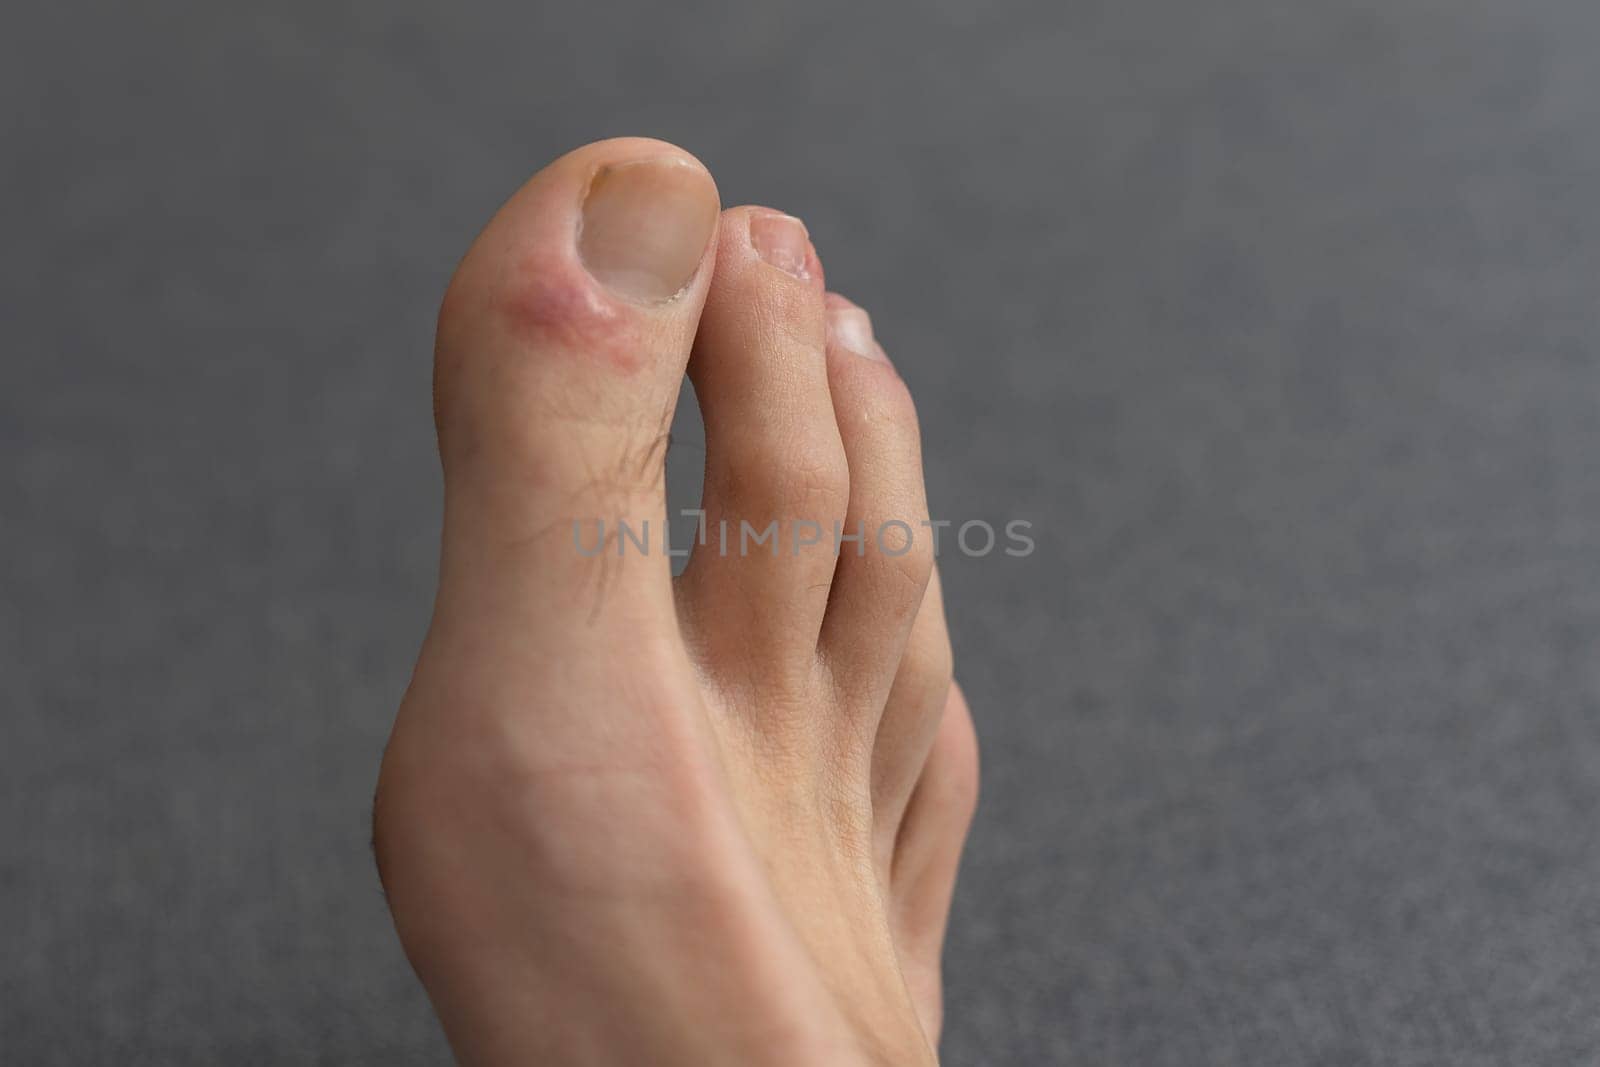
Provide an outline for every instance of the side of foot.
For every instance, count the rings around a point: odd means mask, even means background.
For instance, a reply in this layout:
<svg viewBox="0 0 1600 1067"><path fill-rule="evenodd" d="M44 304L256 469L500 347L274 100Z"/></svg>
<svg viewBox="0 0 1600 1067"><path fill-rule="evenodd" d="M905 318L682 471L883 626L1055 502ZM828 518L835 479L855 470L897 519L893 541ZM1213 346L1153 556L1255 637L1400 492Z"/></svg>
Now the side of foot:
<svg viewBox="0 0 1600 1067"><path fill-rule="evenodd" d="M687 153L661 142L625 138L593 144L557 160L512 197L473 244L443 300L436 348L435 409L447 485L440 583L432 624L385 756L374 814L379 865L401 939L463 1063L931 1064L940 1021L938 959L957 863L976 796L976 750L968 710L951 683L949 644L927 530L917 423L908 392L873 336L866 312L823 288L821 265L800 221L768 208L720 209L711 175ZM704 539L677 580L663 554L612 538L597 555L582 540L602 528L663 529L665 436L685 370L695 384L707 431ZM835 550L835 533L866 535ZM777 542L740 539L775 528Z"/></svg>

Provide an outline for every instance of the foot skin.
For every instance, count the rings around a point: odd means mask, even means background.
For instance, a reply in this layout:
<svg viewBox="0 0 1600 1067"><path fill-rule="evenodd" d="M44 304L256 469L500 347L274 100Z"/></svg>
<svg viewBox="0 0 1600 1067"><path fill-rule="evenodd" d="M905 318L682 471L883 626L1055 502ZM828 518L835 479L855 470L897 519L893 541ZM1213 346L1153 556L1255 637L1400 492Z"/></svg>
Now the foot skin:
<svg viewBox="0 0 1600 1067"><path fill-rule="evenodd" d="M374 823L380 870L401 939L464 1064L932 1064L941 1020L939 958L958 859L977 795L977 757L970 716L956 687L927 528L918 429L911 400L858 306L825 291L818 257L798 219L759 207L721 211L711 175L686 152L656 140L620 139L589 145L551 164L504 205L466 255L442 303L436 351L435 410L446 485L441 578L433 621L383 761ZM661 549L666 431L685 371L694 382L707 428L706 537L676 580ZM596 522L654 531L648 554L614 536L593 556ZM776 519L784 544L738 550L742 522L758 534ZM836 555L830 532L869 531Z"/></svg>

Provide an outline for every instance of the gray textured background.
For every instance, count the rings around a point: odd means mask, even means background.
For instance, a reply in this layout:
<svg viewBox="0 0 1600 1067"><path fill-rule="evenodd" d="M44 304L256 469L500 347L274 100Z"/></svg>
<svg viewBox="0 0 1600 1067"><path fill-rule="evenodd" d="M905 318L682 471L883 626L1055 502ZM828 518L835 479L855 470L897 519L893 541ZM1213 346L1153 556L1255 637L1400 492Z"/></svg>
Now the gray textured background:
<svg viewBox="0 0 1600 1067"><path fill-rule="evenodd" d="M950 933L950 1065L1571 1065L1600 1063L1600 419L1600 9L1590 0L1411 0L870 4L657 4L193 3L8 8L0 34L1 381L0 1061L9 1064L423 1064L446 1051L392 936L366 850L366 812L381 745L425 622L433 578L439 488L427 396L432 313L455 259L498 201L552 155L603 134L646 133L681 142L710 164L729 203L760 200L805 216L837 286L867 306L921 403L935 510L954 517L1031 517L1042 533L1033 559L946 564L958 658L985 744L986 793Z"/></svg>

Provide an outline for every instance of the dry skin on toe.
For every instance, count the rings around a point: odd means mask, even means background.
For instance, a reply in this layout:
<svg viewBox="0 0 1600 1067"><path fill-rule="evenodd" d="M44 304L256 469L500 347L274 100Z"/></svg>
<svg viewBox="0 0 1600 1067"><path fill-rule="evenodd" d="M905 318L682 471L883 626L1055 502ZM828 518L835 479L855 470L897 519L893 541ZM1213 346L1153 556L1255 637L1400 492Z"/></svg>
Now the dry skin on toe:
<svg viewBox="0 0 1600 1067"><path fill-rule="evenodd" d="M463 1063L932 1064L941 1015L938 961L958 859L976 796L976 752L967 708L951 684L951 656L929 543L896 535L927 518L916 413L863 308L825 290L822 266L803 221L771 208L720 209L714 180L694 157L664 142L624 138L592 144L555 161L513 196L474 242L444 297L436 342L435 406L446 487L440 583L432 624L385 755L376 805L375 843L399 934ZM576 529L663 528L665 433L685 372L695 384L708 436L703 508L710 529L869 530L861 549L795 536L779 551L725 552L710 538L674 580L665 554L602 539L599 554L580 553Z"/></svg>

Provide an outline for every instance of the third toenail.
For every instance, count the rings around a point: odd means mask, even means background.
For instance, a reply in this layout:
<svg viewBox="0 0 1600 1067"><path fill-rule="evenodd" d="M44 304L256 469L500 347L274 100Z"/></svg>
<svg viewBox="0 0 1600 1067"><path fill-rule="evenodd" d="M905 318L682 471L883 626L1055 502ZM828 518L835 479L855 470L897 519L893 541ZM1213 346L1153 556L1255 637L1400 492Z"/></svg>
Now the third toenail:
<svg viewBox="0 0 1600 1067"><path fill-rule="evenodd" d="M667 157L604 166L593 178L582 208L582 225L578 239L579 256L590 273L607 287L628 298L650 302L668 300L686 288L698 269L717 221L719 204L714 185L706 171L683 159Z"/></svg>
<svg viewBox="0 0 1600 1067"><path fill-rule="evenodd" d="M749 223L750 238L753 246L763 260L797 278L806 279L810 276L807 270L809 238L804 224L795 217L777 213L764 213L752 216Z"/></svg>
<svg viewBox="0 0 1600 1067"><path fill-rule="evenodd" d="M879 360L884 358L882 351L875 339L869 315L865 311L855 307L835 307L829 310L829 326L834 339L841 345L860 355Z"/></svg>

